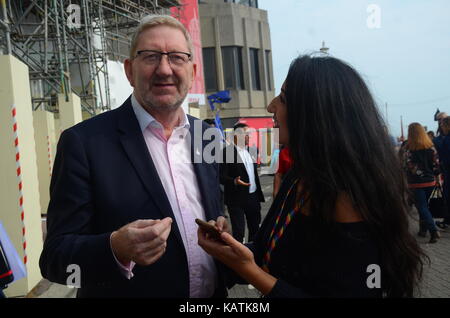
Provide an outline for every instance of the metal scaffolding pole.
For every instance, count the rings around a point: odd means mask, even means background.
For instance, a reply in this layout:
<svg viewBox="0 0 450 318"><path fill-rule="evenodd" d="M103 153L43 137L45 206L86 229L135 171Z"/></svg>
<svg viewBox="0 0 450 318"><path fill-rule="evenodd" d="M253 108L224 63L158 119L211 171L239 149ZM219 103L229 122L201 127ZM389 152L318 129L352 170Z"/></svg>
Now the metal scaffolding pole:
<svg viewBox="0 0 450 318"><path fill-rule="evenodd" d="M83 110L93 115L100 110L110 109L110 96L108 66L108 59L123 61L128 55L130 41L129 35L143 16L154 13L160 13L174 6L179 7L179 1L173 0L158 1L154 0L0 0L1 5L0 28L0 49L5 53L12 54L29 66L33 108L45 107L49 111L58 112L57 103L57 93L62 92L67 96L71 91L80 96ZM70 13L66 12L69 5L78 5L81 13L81 26L76 28L67 25Z"/></svg>

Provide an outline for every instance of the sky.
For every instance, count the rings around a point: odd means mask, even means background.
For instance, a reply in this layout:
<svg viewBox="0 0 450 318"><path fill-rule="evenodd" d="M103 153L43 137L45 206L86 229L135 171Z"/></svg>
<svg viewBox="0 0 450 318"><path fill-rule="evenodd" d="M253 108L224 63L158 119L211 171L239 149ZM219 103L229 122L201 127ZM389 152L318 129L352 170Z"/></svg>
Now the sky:
<svg viewBox="0 0 450 318"><path fill-rule="evenodd" d="M275 88L277 95L287 74L290 63L297 55L319 51L323 40L331 55L349 63L358 70L370 88L382 114L387 121L391 134L395 136L401 136L400 118L403 117L403 130L406 137L408 124L418 122L432 130L436 130L437 125L432 118L437 108L450 114L450 0L277 0L259 0L259 9L267 10L270 28Z"/></svg>

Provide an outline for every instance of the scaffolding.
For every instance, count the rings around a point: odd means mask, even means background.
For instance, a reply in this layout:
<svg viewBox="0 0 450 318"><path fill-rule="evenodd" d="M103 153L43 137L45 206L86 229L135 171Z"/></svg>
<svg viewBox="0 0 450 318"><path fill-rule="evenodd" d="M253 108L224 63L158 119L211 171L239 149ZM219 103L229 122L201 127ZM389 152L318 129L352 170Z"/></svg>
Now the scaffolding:
<svg viewBox="0 0 450 318"><path fill-rule="evenodd" d="M110 96L107 60L122 61L128 57L130 41L129 36L143 16L154 13L167 13L170 7L180 7L179 1L175 0L27 0L0 0L1 5L0 18L0 50L5 54L12 54L26 64L29 68L33 110L43 107L49 111L58 112L57 94L64 94L67 100L72 91L80 97L82 109L92 115L110 109Z"/></svg>

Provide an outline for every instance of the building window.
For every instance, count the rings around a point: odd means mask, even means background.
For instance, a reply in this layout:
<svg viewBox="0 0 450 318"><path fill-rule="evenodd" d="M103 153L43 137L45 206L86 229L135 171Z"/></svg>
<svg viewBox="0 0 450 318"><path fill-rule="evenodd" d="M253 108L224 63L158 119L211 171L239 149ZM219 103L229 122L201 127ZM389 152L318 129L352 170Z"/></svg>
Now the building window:
<svg viewBox="0 0 450 318"><path fill-rule="evenodd" d="M206 91L217 91L218 87L217 82L217 78L216 76L217 72L216 63L215 48L203 48L203 65L204 69L205 87Z"/></svg>
<svg viewBox="0 0 450 318"><path fill-rule="evenodd" d="M225 85L225 89L236 89L241 90L245 89L243 77L242 56L242 48L234 46L228 46L226 47L222 47L222 56L224 76Z"/></svg>
<svg viewBox="0 0 450 318"><path fill-rule="evenodd" d="M234 1L229 0L225 0L225 2L231 2L236 3L236 2L243 5L251 7L258 8L258 0L232 0Z"/></svg>
<svg viewBox="0 0 450 318"><path fill-rule="evenodd" d="M270 65L271 57L270 53L272 53L268 50L266 50L265 53L266 71L267 89L268 91L272 91L271 78Z"/></svg>
<svg viewBox="0 0 450 318"><path fill-rule="evenodd" d="M256 49L250 48L250 63L251 69L252 89L255 90L261 90L260 73L259 66L258 49Z"/></svg>

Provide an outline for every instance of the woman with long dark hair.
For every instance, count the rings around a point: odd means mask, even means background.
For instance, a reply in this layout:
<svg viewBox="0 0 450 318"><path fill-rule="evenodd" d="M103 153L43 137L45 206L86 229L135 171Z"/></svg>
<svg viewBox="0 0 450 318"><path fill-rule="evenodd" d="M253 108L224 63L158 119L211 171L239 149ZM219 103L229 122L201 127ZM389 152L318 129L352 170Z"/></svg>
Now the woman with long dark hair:
<svg viewBox="0 0 450 318"><path fill-rule="evenodd" d="M406 173L409 187L413 193L414 203L418 211L420 220L418 236L425 237L428 231L430 232L430 243L436 243L440 236L434 220L429 208L428 202L432 192L436 184L436 180L440 172L439 165L438 155L433 143L427 134L423 126L418 123L411 123L408 128L408 137L403 154L403 163Z"/></svg>
<svg viewBox="0 0 450 318"><path fill-rule="evenodd" d="M412 297L422 272L424 254L408 230L407 186L401 166L374 101L366 85L358 73L346 63L328 56L300 56L293 61L280 94L269 104L268 111L274 114L274 119L279 130L279 142L289 146L293 160L293 167L285 178L253 244L246 246L236 241L226 231L221 234L222 242L215 241L199 229L199 244L209 253L222 262L268 297ZM217 224L218 229L224 224Z"/></svg>

